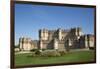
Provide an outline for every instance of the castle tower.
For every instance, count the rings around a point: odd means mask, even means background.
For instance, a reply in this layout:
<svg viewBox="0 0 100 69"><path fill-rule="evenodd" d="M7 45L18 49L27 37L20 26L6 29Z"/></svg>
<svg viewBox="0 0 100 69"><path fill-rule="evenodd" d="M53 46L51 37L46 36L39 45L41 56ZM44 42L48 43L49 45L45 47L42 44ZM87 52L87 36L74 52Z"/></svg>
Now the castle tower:
<svg viewBox="0 0 100 69"><path fill-rule="evenodd" d="M87 35L88 41L88 46L90 47L94 47L94 36L89 34Z"/></svg>
<svg viewBox="0 0 100 69"><path fill-rule="evenodd" d="M43 34L43 32L40 28L39 33L39 40L42 40Z"/></svg>
<svg viewBox="0 0 100 69"><path fill-rule="evenodd" d="M87 35L84 36L85 48L89 48L89 41Z"/></svg>
<svg viewBox="0 0 100 69"><path fill-rule="evenodd" d="M20 50L24 51L28 51L32 49L31 39L29 38L20 38L19 40Z"/></svg>
<svg viewBox="0 0 100 69"><path fill-rule="evenodd" d="M72 28L71 31L73 34L73 35L77 36L81 36L82 34L82 29L79 27L75 28Z"/></svg>
<svg viewBox="0 0 100 69"><path fill-rule="evenodd" d="M42 29L44 30L39 30L39 39L42 40L48 40L48 30L46 29Z"/></svg>
<svg viewBox="0 0 100 69"><path fill-rule="evenodd" d="M78 39L77 40L81 37L79 36L82 36L82 29L79 27L75 28L72 28L71 31L72 36L74 36L74 39Z"/></svg>
<svg viewBox="0 0 100 69"><path fill-rule="evenodd" d="M71 28L71 35L73 36L77 36L78 32L77 34L77 28Z"/></svg>
<svg viewBox="0 0 100 69"><path fill-rule="evenodd" d="M69 51L70 45L70 39L68 39L65 41L65 45L66 51Z"/></svg>
<svg viewBox="0 0 100 69"><path fill-rule="evenodd" d="M77 28L75 28L75 35L77 36L78 35Z"/></svg>
<svg viewBox="0 0 100 69"><path fill-rule="evenodd" d="M58 40L56 39L54 39L54 49L58 49Z"/></svg>
<svg viewBox="0 0 100 69"><path fill-rule="evenodd" d="M43 49L43 41L41 40L40 39L39 44L40 49Z"/></svg>
<svg viewBox="0 0 100 69"><path fill-rule="evenodd" d="M23 38L19 38L19 44L20 50L23 50Z"/></svg>
<svg viewBox="0 0 100 69"><path fill-rule="evenodd" d="M61 40L62 38L62 31L59 27L58 32L58 39Z"/></svg>
<svg viewBox="0 0 100 69"><path fill-rule="evenodd" d="M79 26L77 29L77 35L80 36L82 35L82 30Z"/></svg>

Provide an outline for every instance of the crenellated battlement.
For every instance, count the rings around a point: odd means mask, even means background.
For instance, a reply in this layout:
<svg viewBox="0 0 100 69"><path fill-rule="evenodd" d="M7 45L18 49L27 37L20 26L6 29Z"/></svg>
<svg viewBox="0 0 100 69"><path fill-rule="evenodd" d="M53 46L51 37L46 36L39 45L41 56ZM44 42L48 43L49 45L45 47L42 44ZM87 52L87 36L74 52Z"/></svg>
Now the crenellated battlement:
<svg viewBox="0 0 100 69"><path fill-rule="evenodd" d="M94 35L90 34L83 34L82 29L83 28L78 27L74 27L76 28L66 29L59 28L55 30L50 30L43 28L45 29L40 29L39 32L39 40L37 41L32 40L29 38L21 37L19 40L20 49L23 50L30 50L35 48L42 49L65 49L69 48L73 49L80 48L85 48L94 47Z"/></svg>

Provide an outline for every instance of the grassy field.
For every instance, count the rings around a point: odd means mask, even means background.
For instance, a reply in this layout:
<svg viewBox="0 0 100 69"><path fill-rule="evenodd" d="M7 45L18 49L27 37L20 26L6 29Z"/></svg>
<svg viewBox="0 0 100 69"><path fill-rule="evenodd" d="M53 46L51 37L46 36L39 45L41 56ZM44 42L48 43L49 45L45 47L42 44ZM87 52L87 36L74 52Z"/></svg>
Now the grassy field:
<svg viewBox="0 0 100 69"><path fill-rule="evenodd" d="M78 62L85 62L94 61L94 51L90 50L92 51L80 51L70 52L65 55L58 57L29 57L30 54L26 53L28 54L19 54L15 55L15 64L16 66L23 65L33 65L42 64L46 64L59 63L71 63L75 62L73 63Z"/></svg>

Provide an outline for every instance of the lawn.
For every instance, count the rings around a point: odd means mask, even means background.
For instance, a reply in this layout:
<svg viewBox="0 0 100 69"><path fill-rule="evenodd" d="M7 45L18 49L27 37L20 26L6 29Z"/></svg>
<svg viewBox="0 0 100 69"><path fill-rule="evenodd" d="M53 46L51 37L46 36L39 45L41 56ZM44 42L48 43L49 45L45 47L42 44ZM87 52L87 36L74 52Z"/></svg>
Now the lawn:
<svg viewBox="0 0 100 69"><path fill-rule="evenodd" d="M80 51L70 52L65 55L58 57L32 57L28 56L32 53L23 54L19 54L15 55L15 64L16 66L23 65L32 65L45 64L59 63L71 63L75 62L73 63L78 62L89 62L94 61L95 55L93 50L88 50L90 51Z"/></svg>

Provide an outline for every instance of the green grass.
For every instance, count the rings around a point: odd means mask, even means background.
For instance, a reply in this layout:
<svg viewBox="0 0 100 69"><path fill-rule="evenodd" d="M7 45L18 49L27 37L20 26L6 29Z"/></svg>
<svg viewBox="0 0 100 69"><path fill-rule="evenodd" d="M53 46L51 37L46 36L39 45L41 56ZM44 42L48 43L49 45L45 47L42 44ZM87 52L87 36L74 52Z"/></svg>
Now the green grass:
<svg viewBox="0 0 100 69"><path fill-rule="evenodd" d="M57 57L30 57L28 56L32 53L28 54L29 53L25 54L19 54L15 55L15 64L16 66L23 65L32 65L45 64L59 63L71 63L75 62L73 63L78 62L87 62L94 61L95 56L94 55L94 51L76 51L74 52L70 52L63 56Z"/></svg>

